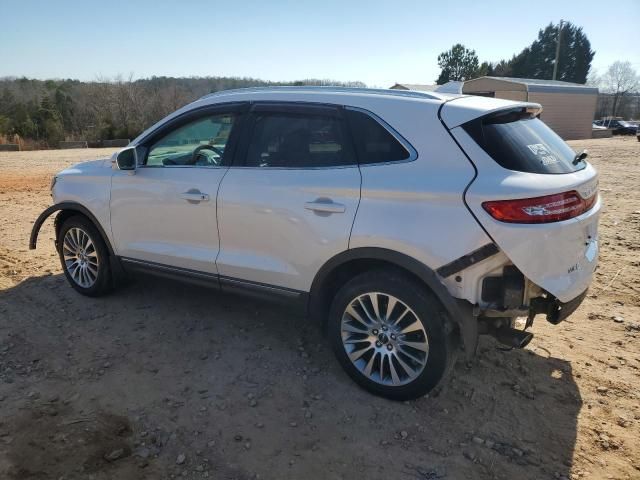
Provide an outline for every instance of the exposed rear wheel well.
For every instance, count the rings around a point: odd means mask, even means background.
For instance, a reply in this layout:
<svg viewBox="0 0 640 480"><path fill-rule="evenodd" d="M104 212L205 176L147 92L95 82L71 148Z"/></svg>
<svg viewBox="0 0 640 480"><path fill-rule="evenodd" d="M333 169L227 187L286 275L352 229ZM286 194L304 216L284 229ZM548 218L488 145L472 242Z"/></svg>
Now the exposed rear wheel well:
<svg viewBox="0 0 640 480"><path fill-rule="evenodd" d="M417 275L410 271L392 262L380 259L370 258L359 258L350 260L337 266L323 279L322 283L314 288L311 293L311 298L309 306L309 312L311 317L325 325L330 307L334 297L341 288L351 279L358 275L368 271L379 270L386 270L390 272L398 273L430 290L428 285Z"/></svg>

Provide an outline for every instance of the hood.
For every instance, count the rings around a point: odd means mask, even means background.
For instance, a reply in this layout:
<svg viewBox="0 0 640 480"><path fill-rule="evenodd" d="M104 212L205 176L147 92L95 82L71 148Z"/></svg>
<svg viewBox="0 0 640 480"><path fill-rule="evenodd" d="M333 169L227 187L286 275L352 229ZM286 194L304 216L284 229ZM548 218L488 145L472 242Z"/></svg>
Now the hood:
<svg viewBox="0 0 640 480"><path fill-rule="evenodd" d="M95 159L97 160L92 160L81 162L61 171L58 175L76 175L86 173L98 169L107 168L105 167L111 168L111 163L109 159Z"/></svg>

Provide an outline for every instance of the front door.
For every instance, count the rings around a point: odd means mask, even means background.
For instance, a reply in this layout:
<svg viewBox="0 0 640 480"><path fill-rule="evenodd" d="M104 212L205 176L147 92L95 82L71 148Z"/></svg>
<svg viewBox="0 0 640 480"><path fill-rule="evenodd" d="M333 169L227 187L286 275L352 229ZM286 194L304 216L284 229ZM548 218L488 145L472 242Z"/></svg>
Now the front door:
<svg viewBox="0 0 640 480"><path fill-rule="evenodd" d="M112 180L111 207L111 226L117 254L126 259L216 274L215 259L219 249L216 213L216 198L219 185L227 169L227 162L232 153L234 127L239 121L239 112L217 108L176 120L142 143L137 149L141 154L140 165L133 173L115 170Z"/></svg>
<svg viewBox="0 0 640 480"><path fill-rule="evenodd" d="M341 110L335 107L293 104L256 104L252 108L238 153L243 162L230 168L222 182L218 198L218 213L221 247L217 262L221 283L243 281L308 292L315 274L322 264L336 254L348 249L349 237L360 195L360 173Z"/></svg>

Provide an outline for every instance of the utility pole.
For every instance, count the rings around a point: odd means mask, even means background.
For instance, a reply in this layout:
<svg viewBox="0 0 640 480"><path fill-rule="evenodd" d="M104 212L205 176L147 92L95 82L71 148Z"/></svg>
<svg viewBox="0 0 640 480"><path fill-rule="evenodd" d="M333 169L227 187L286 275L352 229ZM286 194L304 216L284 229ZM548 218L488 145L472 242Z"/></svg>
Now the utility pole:
<svg viewBox="0 0 640 480"><path fill-rule="evenodd" d="M563 20L561 18L558 30L557 39L556 51L553 71L553 75L552 80L556 80L557 76L557 72L559 59L560 49Z"/></svg>

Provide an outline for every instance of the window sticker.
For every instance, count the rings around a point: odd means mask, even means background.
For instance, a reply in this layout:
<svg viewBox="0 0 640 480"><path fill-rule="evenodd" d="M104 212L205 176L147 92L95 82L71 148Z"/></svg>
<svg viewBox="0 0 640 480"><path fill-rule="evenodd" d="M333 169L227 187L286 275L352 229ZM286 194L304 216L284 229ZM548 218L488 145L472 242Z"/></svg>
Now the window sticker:
<svg viewBox="0 0 640 480"><path fill-rule="evenodd" d="M549 165L554 164L560 162L557 158L549 152L546 146L542 144L531 144L526 146L532 153L538 157L543 165Z"/></svg>

